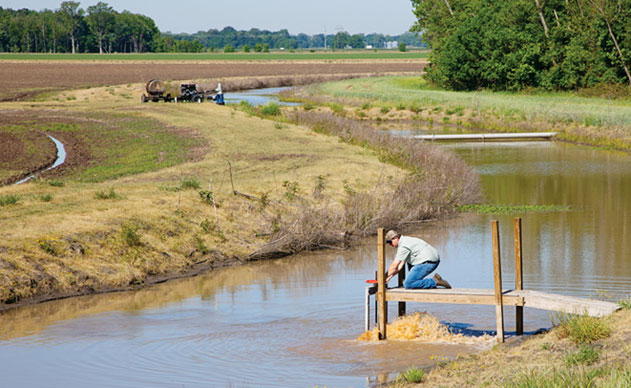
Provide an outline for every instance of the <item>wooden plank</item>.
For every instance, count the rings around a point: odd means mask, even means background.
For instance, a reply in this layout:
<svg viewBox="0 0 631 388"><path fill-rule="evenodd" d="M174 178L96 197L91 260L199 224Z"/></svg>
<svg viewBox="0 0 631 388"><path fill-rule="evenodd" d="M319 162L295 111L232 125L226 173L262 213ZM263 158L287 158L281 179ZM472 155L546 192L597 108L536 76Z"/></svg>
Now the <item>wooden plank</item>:
<svg viewBox="0 0 631 388"><path fill-rule="evenodd" d="M433 141L483 141L496 140L543 139L550 139L556 135L556 132L531 132L527 133L501 133L479 134L442 134L420 135L413 136L417 139Z"/></svg>
<svg viewBox="0 0 631 388"><path fill-rule="evenodd" d="M404 282L406 275L406 266L404 265L400 272L398 274L398 287L403 287ZM406 302L401 300L398 304L398 316L400 317L406 315Z"/></svg>
<svg viewBox="0 0 631 388"><path fill-rule="evenodd" d="M388 289L386 296L386 301L400 301L428 303L464 304L487 305L495 305L496 301L495 297L494 290L476 289L451 289L445 290L441 289L419 290L393 289ZM520 295L515 295L512 290L504 290L502 300L505 305L520 306L524 306L524 298ZM440 292L442 291L450 291L448 292Z"/></svg>
<svg viewBox="0 0 631 388"><path fill-rule="evenodd" d="M515 259L515 290L523 290L523 270L522 247L522 239L521 218L517 217L514 220L514 237ZM523 335L523 306L516 306L516 335Z"/></svg>
<svg viewBox="0 0 631 388"><path fill-rule="evenodd" d="M590 316L600 317L608 315L620 309L622 307L615 303L568 296L547 293L538 291L528 290L514 291L522 296L526 307L547 310L563 312L573 314L586 314Z"/></svg>
<svg viewBox="0 0 631 388"><path fill-rule="evenodd" d="M385 275L385 242L384 229L379 227L378 232L378 271L377 275L378 283L378 287L376 297L378 304L378 316L379 340L383 340L387 339L387 334L386 330L387 326L387 309Z"/></svg>
<svg viewBox="0 0 631 388"><path fill-rule="evenodd" d="M494 274L495 293L496 315L497 337L497 342L504 342L504 332L502 288L501 264L499 230L499 222L496 220L492 220L492 242L493 252Z"/></svg>

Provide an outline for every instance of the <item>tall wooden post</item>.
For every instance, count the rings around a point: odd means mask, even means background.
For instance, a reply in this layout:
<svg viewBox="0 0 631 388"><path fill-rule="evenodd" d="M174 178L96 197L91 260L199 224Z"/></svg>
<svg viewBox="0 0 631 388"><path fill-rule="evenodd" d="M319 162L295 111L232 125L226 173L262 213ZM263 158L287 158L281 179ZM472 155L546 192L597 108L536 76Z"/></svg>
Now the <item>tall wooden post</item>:
<svg viewBox="0 0 631 388"><path fill-rule="evenodd" d="M398 287L403 287L405 278L406 276L406 266L404 265L400 272L398 274ZM400 317L406 315L406 302L402 301L398 303L398 316Z"/></svg>
<svg viewBox="0 0 631 388"><path fill-rule="evenodd" d="M499 222L496 220L492 220L492 242L493 250L494 272L495 294L496 314L497 336L497 342L504 342L504 331L503 308L502 282L501 271L500 241L499 236Z"/></svg>
<svg viewBox="0 0 631 388"><path fill-rule="evenodd" d="M515 259L515 290L523 290L523 275L522 252L522 239L521 218L517 217L514 220L514 237ZM523 335L523 306L516 306L516 335Z"/></svg>
<svg viewBox="0 0 631 388"><path fill-rule="evenodd" d="M379 339L383 340L387 339L386 326L387 328L387 315L385 273L386 269L385 264L385 242L384 229L379 227L378 232L378 286L376 298L378 302L378 315Z"/></svg>

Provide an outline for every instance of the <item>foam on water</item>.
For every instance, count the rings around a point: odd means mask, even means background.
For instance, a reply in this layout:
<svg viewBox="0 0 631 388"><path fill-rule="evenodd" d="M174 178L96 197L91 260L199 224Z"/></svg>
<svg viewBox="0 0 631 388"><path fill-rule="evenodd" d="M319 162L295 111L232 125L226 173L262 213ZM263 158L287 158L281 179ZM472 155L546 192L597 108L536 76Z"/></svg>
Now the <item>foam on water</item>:
<svg viewBox="0 0 631 388"><path fill-rule="evenodd" d="M460 333L452 333L448 326L444 325L435 317L429 314L417 312L416 313L397 318L395 321L387 325L387 335L390 340L414 341L429 342L439 342L455 344L480 345L490 345L493 341L494 337L485 334L481 336L466 336ZM371 330L365 332L358 337L358 341L377 341L379 337L379 331L377 326Z"/></svg>

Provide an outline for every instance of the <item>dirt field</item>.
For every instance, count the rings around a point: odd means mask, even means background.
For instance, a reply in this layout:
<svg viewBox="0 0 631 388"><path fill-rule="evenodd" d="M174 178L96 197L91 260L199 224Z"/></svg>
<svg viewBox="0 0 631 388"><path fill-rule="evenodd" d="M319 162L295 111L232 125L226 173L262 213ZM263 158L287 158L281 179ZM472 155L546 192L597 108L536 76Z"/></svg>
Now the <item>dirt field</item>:
<svg viewBox="0 0 631 388"><path fill-rule="evenodd" d="M425 65L425 59L400 61L362 61L344 62L318 61L297 63L293 62L254 62L160 63L127 63L63 62L2 62L0 68L0 101L24 100L40 92L77 88L145 82L154 78L165 80L189 80L234 77L255 77L293 75L321 75L406 73L422 71Z"/></svg>

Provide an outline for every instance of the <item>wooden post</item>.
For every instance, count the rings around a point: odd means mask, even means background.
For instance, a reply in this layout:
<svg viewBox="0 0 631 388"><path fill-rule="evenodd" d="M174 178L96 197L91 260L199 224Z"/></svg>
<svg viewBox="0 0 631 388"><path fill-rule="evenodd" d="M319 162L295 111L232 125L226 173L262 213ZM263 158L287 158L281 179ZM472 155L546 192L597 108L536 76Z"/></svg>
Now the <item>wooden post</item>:
<svg viewBox="0 0 631 388"><path fill-rule="evenodd" d="M386 331L387 323L386 288L385 279L385 242L384 229L379 227L378 232L378 271L377 275L378 279L378 285L376 297L378 304L378 314L379 340L383 340L387 339L387 335Z"/></svg>
<svg viewBox="0 0 631 388"><path fill-rule="evenodd" d="M370 287L366 287L365 290L365 331L369 331L370 329Z"/></svg>
<svg viewBox="0 0 631 388"><path fill-rule="evenodd" d="M493 250L494 272L495 294L496 314L497 336L497 342L504 342L504 331L503 308L502 283L501 270L500 242L499 235L499 224L497 220L492 220L492 242Z"/></svg>
<svg viewBox="0 0 631 388"><path fill-rule="evenodd" d="M398 287L403 287L404 282L406 275L406 266L404 265L400 272L398 274ZM406 315L406 302L398 302L398 316L400 317Z"/></svg>
<svg viewBox="0 0 631 388"><path fill-rule="evenodd" d="M517 217L514 220L514 236L515 258L515 290L523 290L523 278L522 245L522 241L521 218ZM516 335L523 335L523 306L516 306Z"/></svg>

